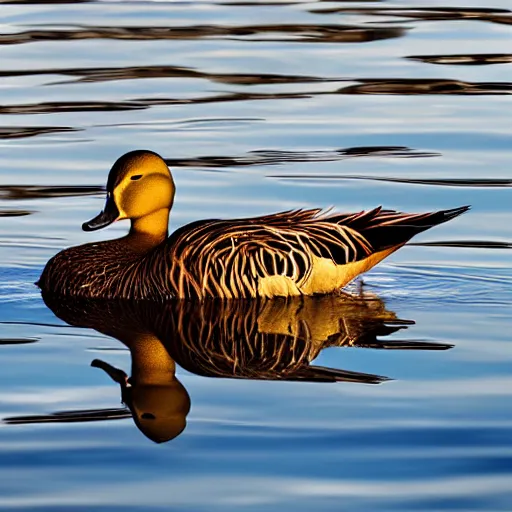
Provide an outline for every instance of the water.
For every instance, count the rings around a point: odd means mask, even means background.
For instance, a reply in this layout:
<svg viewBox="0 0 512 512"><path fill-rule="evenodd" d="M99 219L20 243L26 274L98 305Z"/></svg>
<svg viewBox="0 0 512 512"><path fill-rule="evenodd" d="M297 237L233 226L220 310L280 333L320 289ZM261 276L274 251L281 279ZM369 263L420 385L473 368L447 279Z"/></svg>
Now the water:
<svg viewBox="0 0 512 512"><path fill-rule="evenodd" d="M408 2L307 2L284 0L280 2L1 2L0 209L0 418L0 509L29 511L268 510L512 510L511 318L512 314L510 126L511 5L508 1L438 0L411 7ZM66 303L52 304L56 317L33 285L46 261L62 247L121 235L127 227L121 223L101 232L83 233L79 226L101 209L107 172L118 155L136 148L152 149L168 159L178 188L170 228L204 217L239 217L301 207L329 207L353 212L379 205L407 211L424 211L472 204L472 211L419 237L365 276L365 293L372 294L370 303L317 305L308 315L289 309L270 314L245 307L216 314L169 305L167 310L80 309ZM171 359L163 370L170 396L124 391L125 404L120 403L124 379L141 371L135 349L141 343L127 338L126 328L162 337ZM167 435L186 429L168 442L144 429L140 397L172 419ZM338 378L357 382L319 383L289 381L310 365L340 370ZM278 349L292 340L299 369L279 365L269 374ZM220 346L211 345L207 330L219 328ZM328 346L325 333L340 335ZM241 379L225 379L226 370ZM148 375L159 375L150 363ZM196 350L187 356L187 342Z"/></svg>

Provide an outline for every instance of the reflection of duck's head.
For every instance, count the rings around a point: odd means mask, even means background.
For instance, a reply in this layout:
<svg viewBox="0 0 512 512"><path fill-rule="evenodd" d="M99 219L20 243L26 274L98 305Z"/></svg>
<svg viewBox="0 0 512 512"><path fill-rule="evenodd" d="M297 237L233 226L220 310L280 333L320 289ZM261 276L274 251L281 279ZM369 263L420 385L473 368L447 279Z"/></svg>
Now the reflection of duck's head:
<svg viewBox="0 0 512 512"><path fill-rule="evenodd" d="M118 159L113 166L109 174L107 184L107 200L104 210L93 219L83 224L83 229L87 231L97 230L106 226L117 220L132 219L132 230L139 232L154 233L162 230L166 235L169 211L173 203L175 188L171 174L164 160L158 154L148 151L139 150L127 153Z"/></svg>
<svg viewBox="0 0 512 512"><path fill-rule="evenodd" d="M116 368L103 361L96 359L90 365L103 369L113 380L119 383L123 401L130 410L137 426L145 436L157 443L166 442L178 436L186 428L186 417L190 409L190 398L184 386L174 377L167 376L162 379L162 375L140 374L135 377L129 378L123 371ZM146 369L146 373L149 368L148 364L139 365L137 361L133 361L132 366L138 374L141 367Z"/></svg>
<svg viewBox="0 0 512 512"><path fill-rule="evenodd" d="M186 417L190 409L190 398L185 388L175 376L175 365L165 348L157 338L148 335L136 334L129 342L132 358L132 375L129 379L125 372L116 368L105 362L97 359L92 362L92 366L103 369L121 388L122 400L131 411L135 422L139 429L151 440L158 443L169 441L179 435L186 428Z"/></svg>
<svg viewBox="0 0 512 512"><path fill-rule="evenodd" d="M133 386L123 394L123 399L132 412L135 423L145 436L157 443L166 442L178 436L186 428L186 417L190 409L190 398L185 387L176 379L172 384L164 386Z"/></svg>

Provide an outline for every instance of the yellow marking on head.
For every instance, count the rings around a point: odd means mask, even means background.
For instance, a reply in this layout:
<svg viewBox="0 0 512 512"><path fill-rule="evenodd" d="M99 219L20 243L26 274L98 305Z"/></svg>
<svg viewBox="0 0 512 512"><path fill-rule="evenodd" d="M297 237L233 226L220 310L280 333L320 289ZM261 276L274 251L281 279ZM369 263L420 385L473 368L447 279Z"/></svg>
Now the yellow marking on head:
<svg viewBox="0 0 512 512"><path fill-rule="evenodd" d="M107 187L112 194L120 215L119 219L135 219L143 217L161 209L170 209L173 203L175 188L169 169L162 158L156 154L146 151L134 151L124 155L116 161L110 172Z"/></svg>
<svg viewBox="0 0 512 512"><path fill-rule="evenodd" d="M169 213L174 201L175 187L170 171L164 160L158 155L149 151L138 150L127 153L115 162L109 174L107 185L107 193L111 195L113 201L119 213L118 220L130 219L132 223L130 234L135 235L145 235L137 238L137 241L152 240L151 245L161 242L167 235ZM147 243L143 243L144 248L147 249Z"/></svg>

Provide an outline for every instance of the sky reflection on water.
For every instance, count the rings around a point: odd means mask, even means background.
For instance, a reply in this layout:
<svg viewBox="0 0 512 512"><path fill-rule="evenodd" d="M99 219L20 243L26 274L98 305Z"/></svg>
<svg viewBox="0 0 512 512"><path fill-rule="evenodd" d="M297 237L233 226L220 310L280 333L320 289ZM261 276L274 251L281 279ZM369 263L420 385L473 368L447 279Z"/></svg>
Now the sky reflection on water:
<svg viewBox="0 0 512 512"><path fill-rule="evenodd" d="M512 504L510 383L512 295L510 199L510 5L506 0L431 2L412 7L406 2L287 2L2 2L0 133L0 255L0 418L22 417L17 424L2 424L0 430L0 510L238 510L455 510L511 510ZM169 443L153 444L134 426L129 405L120 403L120 387L90 362L101 358L112 376L132 375L130 351L95 325L70 326L49 311L34 285L46 260L63 247L121 235L127 227L122 224L92 235L80 231L80 224L102 208L107 171L117 156L140 146L156 151L167 159L178 185L170 229L200 218L239 217L301 207L333 207L342 212L379 206L408 211L424 211L472 204L471 212L418 238L364 277L366 292L376 295L386 311L415 322L374 342L445 350L384 350L325 346L307 358L308 365L346 370L355 374L395 378L380 384L287 382L201 377L190 364L177 365L175 375L192 400L186 429ZM50 418L54 412L119 417L117 421L18 424L28 417Z"/></svg>

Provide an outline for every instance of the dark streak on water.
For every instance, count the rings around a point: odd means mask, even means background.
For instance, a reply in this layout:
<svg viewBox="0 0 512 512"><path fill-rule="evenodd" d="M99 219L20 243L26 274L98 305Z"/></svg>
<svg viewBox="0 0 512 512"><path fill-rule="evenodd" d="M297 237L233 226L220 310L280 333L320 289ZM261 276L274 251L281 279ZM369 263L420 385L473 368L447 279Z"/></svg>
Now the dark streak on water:
<svg viewBox="0 0 512 512"><path fill-rule="evenodd" d="M218 74L203 72L190 68L171 66L131 66L129 67L95 68L74 68L64 69L60 68L0 71L0 77L34 76L41 75L59 75L79 77L77 82L100 82L116 80L150 79L159 78L188 78L205 79L209 81L237 85L293 84L298 83L335 82L342 79L336 78L295 75L235 73L230 74L226 73ZM47 85L55 85L69 82L53 82Z"/></svg>
<svg viewBox="0 0 512 512"><path fill-rule="evenodd" d="M482 8L460 8L428 7L408 8L390 7L368 8L335 7L331 8L314 9L310 11L319 14L331 14L335 13L346 14L363 14L369 16L383 16L404 18L427 21L440 21L461 20L482 21L501 24L512 24L512 14L510 10L504 9Z"/></svg>
<svg viewBox="0 0 512 512"><path fill-rule="evenodd" d="M414 158L422 158L440 156L436 153L420 151L405 147L357 147L342 149L310 151L253 150L246 155L238 157L216 156L203 156L189 159L177 158L165 158L166 163L172 167L217 168L261 165L266 166L297 162L329 162L343 160L348 158L369 157Z"/></svg>
<svg viewBox="0 0 512 512"><path fill-rule="evenodd" d="M360 85L353 85L331 91L280 93L230 93L194 98L136 98L125 101L96 101L50 102L31 104L0 105L0 114L18 115L75 112L97 112L141 110L152 107L161 106L216 103L264 100L291 100L311 98L315 96L341 94L384 95L501 95L512 93L512 82L488 83L473 83L451 80L430 79L426 80L406 79L395 80L387 79L359 79ZM54 131L70 131L74 129L61 127L53 130L49 129L47 133Z"/></svg>
<svg viewBox="0 0 512 512"><path fill-rule="evenodd" d="M27 210L0 210L0 217L17 217L26 216L31 214L35 212Z"/></svg>
<svg viewBox="0 0 512 512"><path fill-rule="evenodd" d="M453 94L457 95L476 94L510 94L512 91L512 82L500 83L485 82L473 83L458 80L428 79L365 79L360 81L362 85L349 86L338 90L337 94L393 94L406 95L439 94L444 95Z"/></svg>
<svg viewBox="0 0 512 512"><path fill-rule="evenodd" d="M40 339L38 338L0 338L0 345L16 345L32 343L36 342Z"/></svg>
<svg viewBox="0 0 512 512"><path fill-rule="evenodd" d="M45 41L66 41L90 39L113 39L138 41L143 40L176 40L230 38L241 40L245 38L253 42L262 41L276 41L283 42L288 41L308 43L356 43L401 37L405 32L405 28L377 27L371 27L365 28L356 26L332 25L298 25L290 24L276 25L267 25L225 26L199 25L183 27L107 27L79 26L71 30L52 30L46 29L25 31L14 34L0 34L0 45L8 45L30 43ZM264 40L254 36L265 36Z"/></svg>
<svg viewBox="0 0 512 512"><path fill-rule="evenodd" d="M433 242L410 243L407 245L418 246L422 246L427 247L429 246L436 247L470 248L491 249L512 249L512 243L507 242L489 241L431 241Z"/></svg>
<svg viewBox="0 0 512 512"><path fill-rule="evenodd" d="M371 95L507 95L512 93L512 82L503 82L495 83L491 82L471 83L457 80L435 79L358 79L350 82L360 82L359 85L352 85L331 91L318 91L279 93L247 93L241 92L212 95L194 98L135 98L125 101L87 101L47 102L31 104L0 105L0 115L26 115L73 112L107 112L141 110L156 107L179 105L257 101L309 99L317 96L347 94ZM76 128L66 127L47 128L29 127L10 130L4 129L4 138L12 138L56 132L76 131Z"/></svg>
<svg viewBox="0 0 512 512"><path fill-rule="evenodd" d="M5 199L12 200L66 197L82 196L103 194L105 189L101 186L47 186L25 185L5 185L0 187L0 199L5 200Z"/></svg>
<svg viewBox="0 0 512 512"><path fill-rule="evenodd" d="M448 186L449 187L508 187L512 186L512 179L489 178L481 179L421 179L403 178L376 176L367 176L347 175L343 176L335 175L319 175L315 174L307 175L290 174L286 175L266 175L270 178L293 180L357 180L380 181L394 183L399 183L421 185Z"/></svg>
<svg viewBox="0 0 512 512"><path fill-rule="evenodd" d="M54 413L47 415L38 415L6 418L5 423L13 425L26 424L57 423L68 423L81 422L115 420L130 418L132 416L129 410L125 408L117 409L104 409L94 410L72 411L65 411Z"/></svg>
<svg viewBox="0 0 512 512"><path fill-rule="evenodd" d="M466 55L425 55L407 56L408 59L421 61L434 64L453 65L480 65L501 64L512 63L512 54L468 54Z"/></svg>
<svg viewBox="0 0 512 512"><path fill-rule="evenodd" d="M43 135L66 132L75 132L80 130L79 128L65 127L39 127L35 126L25 127L18 127L0 127L0 139L14 139L38 136Z"/></svg>

